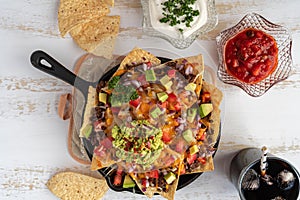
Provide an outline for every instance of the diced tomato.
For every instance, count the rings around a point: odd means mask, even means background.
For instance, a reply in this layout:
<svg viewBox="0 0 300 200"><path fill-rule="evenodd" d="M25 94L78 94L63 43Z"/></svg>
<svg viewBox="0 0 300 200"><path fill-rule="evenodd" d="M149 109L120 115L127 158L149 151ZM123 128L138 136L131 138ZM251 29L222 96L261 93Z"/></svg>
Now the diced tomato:
<svg viewBox="0 0 300 200"><path fill-rule="evenodd" d="M107 136L107 137L111 142L115 140L114 139L112 136Z"/></svg>
<svg viewBox="0 0 300 200"><path fill-rule="evenodd" d="M203 141L204 141L206 137L206 132L205 132L201 135L200 140Z"/></svg>
<svg viewBox="0 0 300 200"><path fill-rule="evenodd" d="M163 131L162 140L164 143L168 143L172 140L172 136L169 132Z"/></svg>
<svg viewBox="0 0 300 200"><path fill-rule="evenodd" d="M141 83L142 86L147 84L146 78L144 74L138 77L137 76L137 80Z"/></svg>
<svg viewBox="0 0 300 200"><path fill-rule="evenodd" d="M145 188L147 188L148 184L147 185L148 180L146 178L142 178L141 181L142 186Z"/></svg>
<svg viewBox="0 0 300 200"><path fill-rule="evenodd" d="M130 100L129 103L131 105L134 107L136 107L140 104L141 100L140 96L139 98L138 98L134 100Z"/></svg>
<svg viewBox="0 0 300 200"><path fill-rule="evenodd" d="M174 78L176 73L176 70L172 69L168 71L168 75L170 78Z"/></svg>
<svg viewBox="0 0 300 200"><path fill-rule="evenodd" d="M110 149L112 146L112 141L108 138L107 137L105 138L102 140L101 140L100 144L104 146L106 149Z"/></svg>
<svg viewBox="0 0 300 200"><path fill-rule="evenodd" d="M179 102L176 102L174 105L174 107L176 111L180 111L181 110L181 106Z"/></svg>
<svg viewBox="0 0 300 200"><path fill-rule="evenodd" d="M177 96L173 93L169 93L171 94L168 94L168 98L167 101L171 103L174 102L178 101L177 100Z"/></svg>
<svg viewBox="0 0 300 200"><path fill-rule="evenodd" d="M160 107L164 108L168 108L167 107L169 103L166 101L162 102L164 103L160 102Z"/></svg>
<svg viewBox="0 0 300 200"><path fill-rule="evenodd" d="M147 62L146 63L146 64L149 69L152 65L153 64L149 61Z"/></svg>
<svg viewBox="0 0 300 200"><path fill-rule="evenodd" d="M98 120L94 121L94 127L97 127L101 122L101 120Z"/></svg>
<svg viewBox="0 0 300 200"><path fill-rule="evenodd" d="M120 110L120 107L111 107L111 110L113 114L118 114Z"/></svg>
<svg viewBox="0 0 300 200"><path fill-rule="evenodd" d="M122 176L123 171L121 167L118 167L116 173L117 174Z"/></svg>
<svg viewBox="0 0 300 200"><path fill-rule="evenodd" d="M159 178L159 174L158 170L152 170L154 171L147 172L147 176L150 178L157 178L155 179Z"/></svg>
<svg viewBox="0 0 300 200"><path fill-rule="evenodd" d="M176 148L175 149L177 152L182 153L184 150L185 142L183 140L179 140L176 144Z"/></svg>
<svg viewBox="0 0 300 200"><path fill-rule="evenodd" d="M200 163L204 165L205 163L206 165L206 158L204 157L200 157L196 159L200 162Z"/></svg>
<svg viewBox="0 0 300 200"><path fill-rule="evenodd" d="M94 129L97 129L102 127L97 127L100 125L101 121L100 120L96 120L93 124Z"/></svg>
<svg viewBox="0 0 300 200"><path fill-rule="evenodd" d="M201 101L202 103L206 103L211 101L211 96L209 92L203 92L201 96Z"/></svg>
<svg viewBox="0 0 300 200"><path fill-rule="evenodd" d="M179 171L180 175L187 173L186 172L185 165L181 165Z"/></svg>
<svg viewBox="0 0 300 200"><path fill-rule="evenodd" d="M197 154L191 154L193 155L189 154L188 154L186 159L187 159L188 164L192 165L191 164L193 163L194 163L194 162L197 158Z"/></svg>
<svg viewBox="0 0 300 200"><path fill-rule="evenodd" d="M116 174L114 177L114 179L113 184L117 186L120 185L121 185L122 181L122 176L120 174Z"/></svg>

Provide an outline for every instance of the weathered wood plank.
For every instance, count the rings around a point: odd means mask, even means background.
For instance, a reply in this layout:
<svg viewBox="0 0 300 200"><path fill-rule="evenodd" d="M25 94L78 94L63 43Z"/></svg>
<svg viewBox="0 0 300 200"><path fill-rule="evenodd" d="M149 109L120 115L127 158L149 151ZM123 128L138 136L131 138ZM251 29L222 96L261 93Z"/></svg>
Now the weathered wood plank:
<svg viewBox="0 0 300 200"><path fill-rule="evenodd" d="M299 19L299 15L296 9L297 7L297 1L242 1L238 0L232 1L216 1L216 6L219 18L219 23L215 30L199 38L204 39L214 39L219 32L235 24L240 20L242 16L249 12L257 12L263 15L269 20L287 27L293 33L300 34L298 19ZM2 10L0 14L0 28L3 29L14 30L49 37L60 37L57 24L57 13L59 1L54 2L48 0L43 3L30 0L29 1L13 2L9 4L1 4ZM115 6L112 10L112 14L117 14L121 15L121 22L120 37L124 37L129 35L137 37L141 37L142 17L142 11L140 1L136 0L127 1L121 0L123 1L116 1ZM283 13L280 15L273 15L275 8L277 13ZM30 13L26 11L30 9Z"/></svg>
<svg viewBox="0 0 300 200"><path fill-rule="evenodd" d="M37 48L41 48L45 50L71 69L78 58L86 52L77 47L69 36L64 39L59 36L57 21L57 10L59 2L47 0L39 1L4 1L0 2L0 32L2 61L0 67L0 134L1 138L0 153L0 199L19 200L43 199L48 200L56 199L47 189L45 184L52 175L61 171L74 171L95 176L99 175L89 171L89 166L83 166L75 162L68 154L66 145L67 143L68 121L62 121L57 115L58 100L60 95L71 91L72 87L54 78L32 69L28 61L30 53ZM299 89L300 85L300 61L298 55L300 47L299 39L300 35L300 3L296 0L269 0L265 1L225 0L216 0L219 22L215 30L199 38L201 43L207 50L214 60L217 61L216 48L214 39L219 32L234 25L248 12L257 12L273 22L287 27L290 31L294 40L292 50L296 73L284 81L271 88L266 94L259 98L252 98L239 88L231 85L220 85L224 93L224 114L221 141L215 159L215 170L204 174L192 184L176 193L176 199L220 199L225 200L238 199L237 191L230 182L228 172L231 159L238 150L249 146L260 147L264 145L268 146L271 153L283 157L291 162L299 169L300 140L298 132L300 101ZM116 46L116 54L122 53L136 46L148 46L155 47L159 46L181 55L198 52L197 45L183 51L174 49L166 42L145 36L142 31L142 12L140 0L116 0L112 13L121 15L121 27ZM147 199L146 197L129 193L118 193L110 190L103 199L107 200L132 199ZM154 200L163 199L155 195ZM216 69L215 65L210 63L212 67Z"/></svg>
<svg viewBox="0 0 300 200"><path fill-rule="evenodd" d="M57 116L57 107L60 94L71 92L71 87L64 83L59 80L52 78L30 78L6 77L0 79L0 92L5 98L0 98L0 103L2 107L0 113L0 118L6 119L7 118L13 118L25 116L34 116L34 115L42 117L43 116Z"/></svg>

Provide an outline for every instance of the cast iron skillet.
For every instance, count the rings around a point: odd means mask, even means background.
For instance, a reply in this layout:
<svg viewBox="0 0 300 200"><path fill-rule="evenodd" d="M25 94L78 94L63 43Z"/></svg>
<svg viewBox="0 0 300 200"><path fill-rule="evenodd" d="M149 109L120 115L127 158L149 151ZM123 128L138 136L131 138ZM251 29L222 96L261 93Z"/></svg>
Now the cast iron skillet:
<svg viewBox="0 0 300 200"><path fill-rule="evenodd" d="M108 71L96 82L89 82L77 76L62 65L56 60L52 57L46 53L40 50L37 50L31 54L30 60L32 65L36 68L44 72L62 80L63 81L73 86L79 90L84 95L85 101L87 100L88 90L89 86L96 87L100 81L108 81L113 74L114 74L120 65L116 65ZM115 191L127 191L139 194L143 194L137 186L134 188L124 188L121 186L117 186L113 185L113 182L115 171L112 167L102 169L98 170L105 178L110 188ZM177 189L178 190L188 185L198 178L202 173L196 173L192 174L181 175L179 181ZM90 160L92 159L92 154L94 146L86 139L84 137L82 140L86 151L88 155ZM172 59L162 57L158 57L161 61L162 64ZM218 148L220 138L221 128L214 148ZM84 109L81 116L83 117ZM214 156L216 152L212 155Z"/></svg>

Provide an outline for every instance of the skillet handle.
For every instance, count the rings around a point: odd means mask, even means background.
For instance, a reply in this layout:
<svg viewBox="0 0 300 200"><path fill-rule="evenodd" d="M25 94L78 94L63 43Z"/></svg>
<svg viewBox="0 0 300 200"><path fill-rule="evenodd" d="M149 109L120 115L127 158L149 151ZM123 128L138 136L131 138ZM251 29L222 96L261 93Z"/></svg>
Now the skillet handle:
<svg viewBox="0 0 300 200"><path fill-rule="evenodd" d="M32 65L36 68L48 74L60 79L65 82L75 87L80 90L83 94L85 96L87 95L88 89L90 82L88 82L75 75L75 74L62 65L56 60L52 57L43 51L39 50L32 52L30 59ZM76 85L75 83L76 80Z"/></svg>
<svg viewBox="0 0 300 200"><path fill-rule="evenodd" d="M70 71L53 58L51 56L44 52L40 50L37 50L31 54L30 60L32 65L36 68L55 77L60 79L64 81L69 84L74 86L76 75L72 72Z"/></svg>

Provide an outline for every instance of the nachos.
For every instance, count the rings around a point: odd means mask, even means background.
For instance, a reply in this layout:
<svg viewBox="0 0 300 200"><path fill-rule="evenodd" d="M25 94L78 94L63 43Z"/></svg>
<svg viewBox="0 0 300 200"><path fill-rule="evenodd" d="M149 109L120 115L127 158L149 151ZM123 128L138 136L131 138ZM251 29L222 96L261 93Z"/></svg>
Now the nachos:
<svg viewBox="0 0 300 200"><path fill-rule="evenodd" d="M161 64L159 59L153 55L139 48L135 48L124 58L117 70L109 80L100 81L96 89L90 88L84 119L80 135L90 141L94 148L91 169L95 170L117 164L124 173L130 174L132 178L146 195L150 197L156 192L169 199L173 200L180 174L204 172L214 169L212 155L215 151L213 147L219 134L220 114L219 106L222 98L222 93L212 85L203 80L204 63L201 55L177 59ZM120 173L116 177L120 178Z"/></svg>

